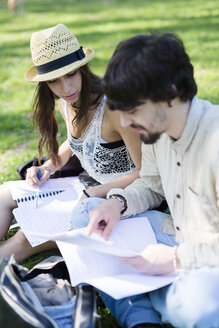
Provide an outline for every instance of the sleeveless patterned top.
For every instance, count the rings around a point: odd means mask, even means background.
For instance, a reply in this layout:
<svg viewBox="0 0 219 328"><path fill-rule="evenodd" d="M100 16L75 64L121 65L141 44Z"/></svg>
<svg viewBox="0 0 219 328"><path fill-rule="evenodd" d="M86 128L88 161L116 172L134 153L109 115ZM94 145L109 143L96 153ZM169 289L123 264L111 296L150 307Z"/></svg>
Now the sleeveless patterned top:
<svg viewBox="0 0 219 328"><path fill-rule="evenodd" d="M67 128L68 138L72 152L77 156L80 161L82 166L88 173L94 179L101 183L109 182L126 174L133 172L136 168L124 143L116 147L112 148L106 146L112 144L118 144L116 143L101 143L101 132L102 122L106 100L106 96L104 96L96 110L93 118L83 134L80 138L74 138L69 131L69 124L67 110L67 104L65 100L61 98L64 113L68 127Z"/></svg>

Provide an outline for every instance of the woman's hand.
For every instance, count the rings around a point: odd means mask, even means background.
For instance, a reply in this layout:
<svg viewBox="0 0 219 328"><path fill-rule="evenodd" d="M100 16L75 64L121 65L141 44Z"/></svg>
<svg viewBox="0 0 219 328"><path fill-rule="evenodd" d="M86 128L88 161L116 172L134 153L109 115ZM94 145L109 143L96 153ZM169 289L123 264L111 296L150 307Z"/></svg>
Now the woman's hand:
<svg viewBox="0 0 219 328"><path fill-rule="evenodd" d="M48 180L50 176L50 172L44 167L38 166L33 166L27 169L26 180L29 185L33 187L37 187L41 185L46 181ZM38 173L40 169L40 179L38 179Z"/></svg>

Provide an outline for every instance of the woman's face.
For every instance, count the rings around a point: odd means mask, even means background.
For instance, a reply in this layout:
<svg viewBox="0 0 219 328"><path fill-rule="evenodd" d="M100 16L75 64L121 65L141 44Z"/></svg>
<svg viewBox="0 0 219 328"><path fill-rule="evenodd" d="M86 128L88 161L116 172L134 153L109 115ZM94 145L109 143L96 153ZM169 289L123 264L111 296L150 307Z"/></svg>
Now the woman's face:
<svg viewBox="0 0 219 328"><path fill-rule="evenodd" d="M47 81L47 84L50 89L58 98L62 98L68 102L69 103L74 103L78 101L79 100L82 84L82 80L81 73L79 69L72 71L67 74L56 79Z"/></svg>

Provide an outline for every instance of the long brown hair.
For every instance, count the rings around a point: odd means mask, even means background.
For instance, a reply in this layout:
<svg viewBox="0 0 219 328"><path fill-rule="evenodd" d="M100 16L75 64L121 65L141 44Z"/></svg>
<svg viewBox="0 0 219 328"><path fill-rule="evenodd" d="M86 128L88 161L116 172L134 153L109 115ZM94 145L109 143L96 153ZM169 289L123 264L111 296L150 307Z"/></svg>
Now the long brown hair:
<svg viewBox="0 0 219 328"><path fill-rule="evenodd" d="M33 121L35 126L39 131L41 135L38 145L39 160L41 160L43 153L43 148L44 146L49 157L55 165L60 164L60 160L58 155L58 151L59 145L57 137L58 129L58 125L55 114L55 101L57 98L49 88L46 82L39 82L35 91L33 101L32 107L33 117ZM103 93L101 82L102 82L101 78L96 75L92 73L87 64L79 68L82 78L82 85L79 102L79 107L74 118L73 122L84 127L87 122L87 113L89 109L96 108ZM92 99L91 95L95 95L97 96L95 100Z"/></svg>

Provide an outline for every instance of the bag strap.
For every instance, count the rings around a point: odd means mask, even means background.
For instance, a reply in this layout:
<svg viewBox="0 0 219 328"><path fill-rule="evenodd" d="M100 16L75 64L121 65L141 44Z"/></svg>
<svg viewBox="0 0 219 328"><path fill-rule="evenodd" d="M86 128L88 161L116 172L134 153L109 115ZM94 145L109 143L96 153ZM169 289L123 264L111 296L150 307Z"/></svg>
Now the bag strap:
<svg viewBox="0 0 219 328"><path fill-rule="evenodd" d="M95 327L97 315L96 310L96 295L94 289L94 287L90 285L81 284L75 287L76 291L76 301L74 315L74 324L73 328L93 328Z"/></svg>
<svg viewBox="0 0 219 328"><path fill-rule="evenodd" d="M15 269L16 268L9 260L9 263L6 259L2 258L0 262L0 327L12 328L13 326L25 328L27 327L50 328L58 328L58 326L54 320L46 313L36 309L25 292L21 284L20 277L16 274Z"/></svg>
<svg viewBox="0 0 219 328"><path fill-rule="evenodd" d="M48 273L52 274L53 277L57 279L65 279L69 281L70 283L70 278L69 274L65 261L62 259L61 259L54 263L54 262L48 263L50 262L43 263L43 262L38 264L23 277L21 277L22 282L23 281L27 281L39 275L39 274Z"/></svg>

